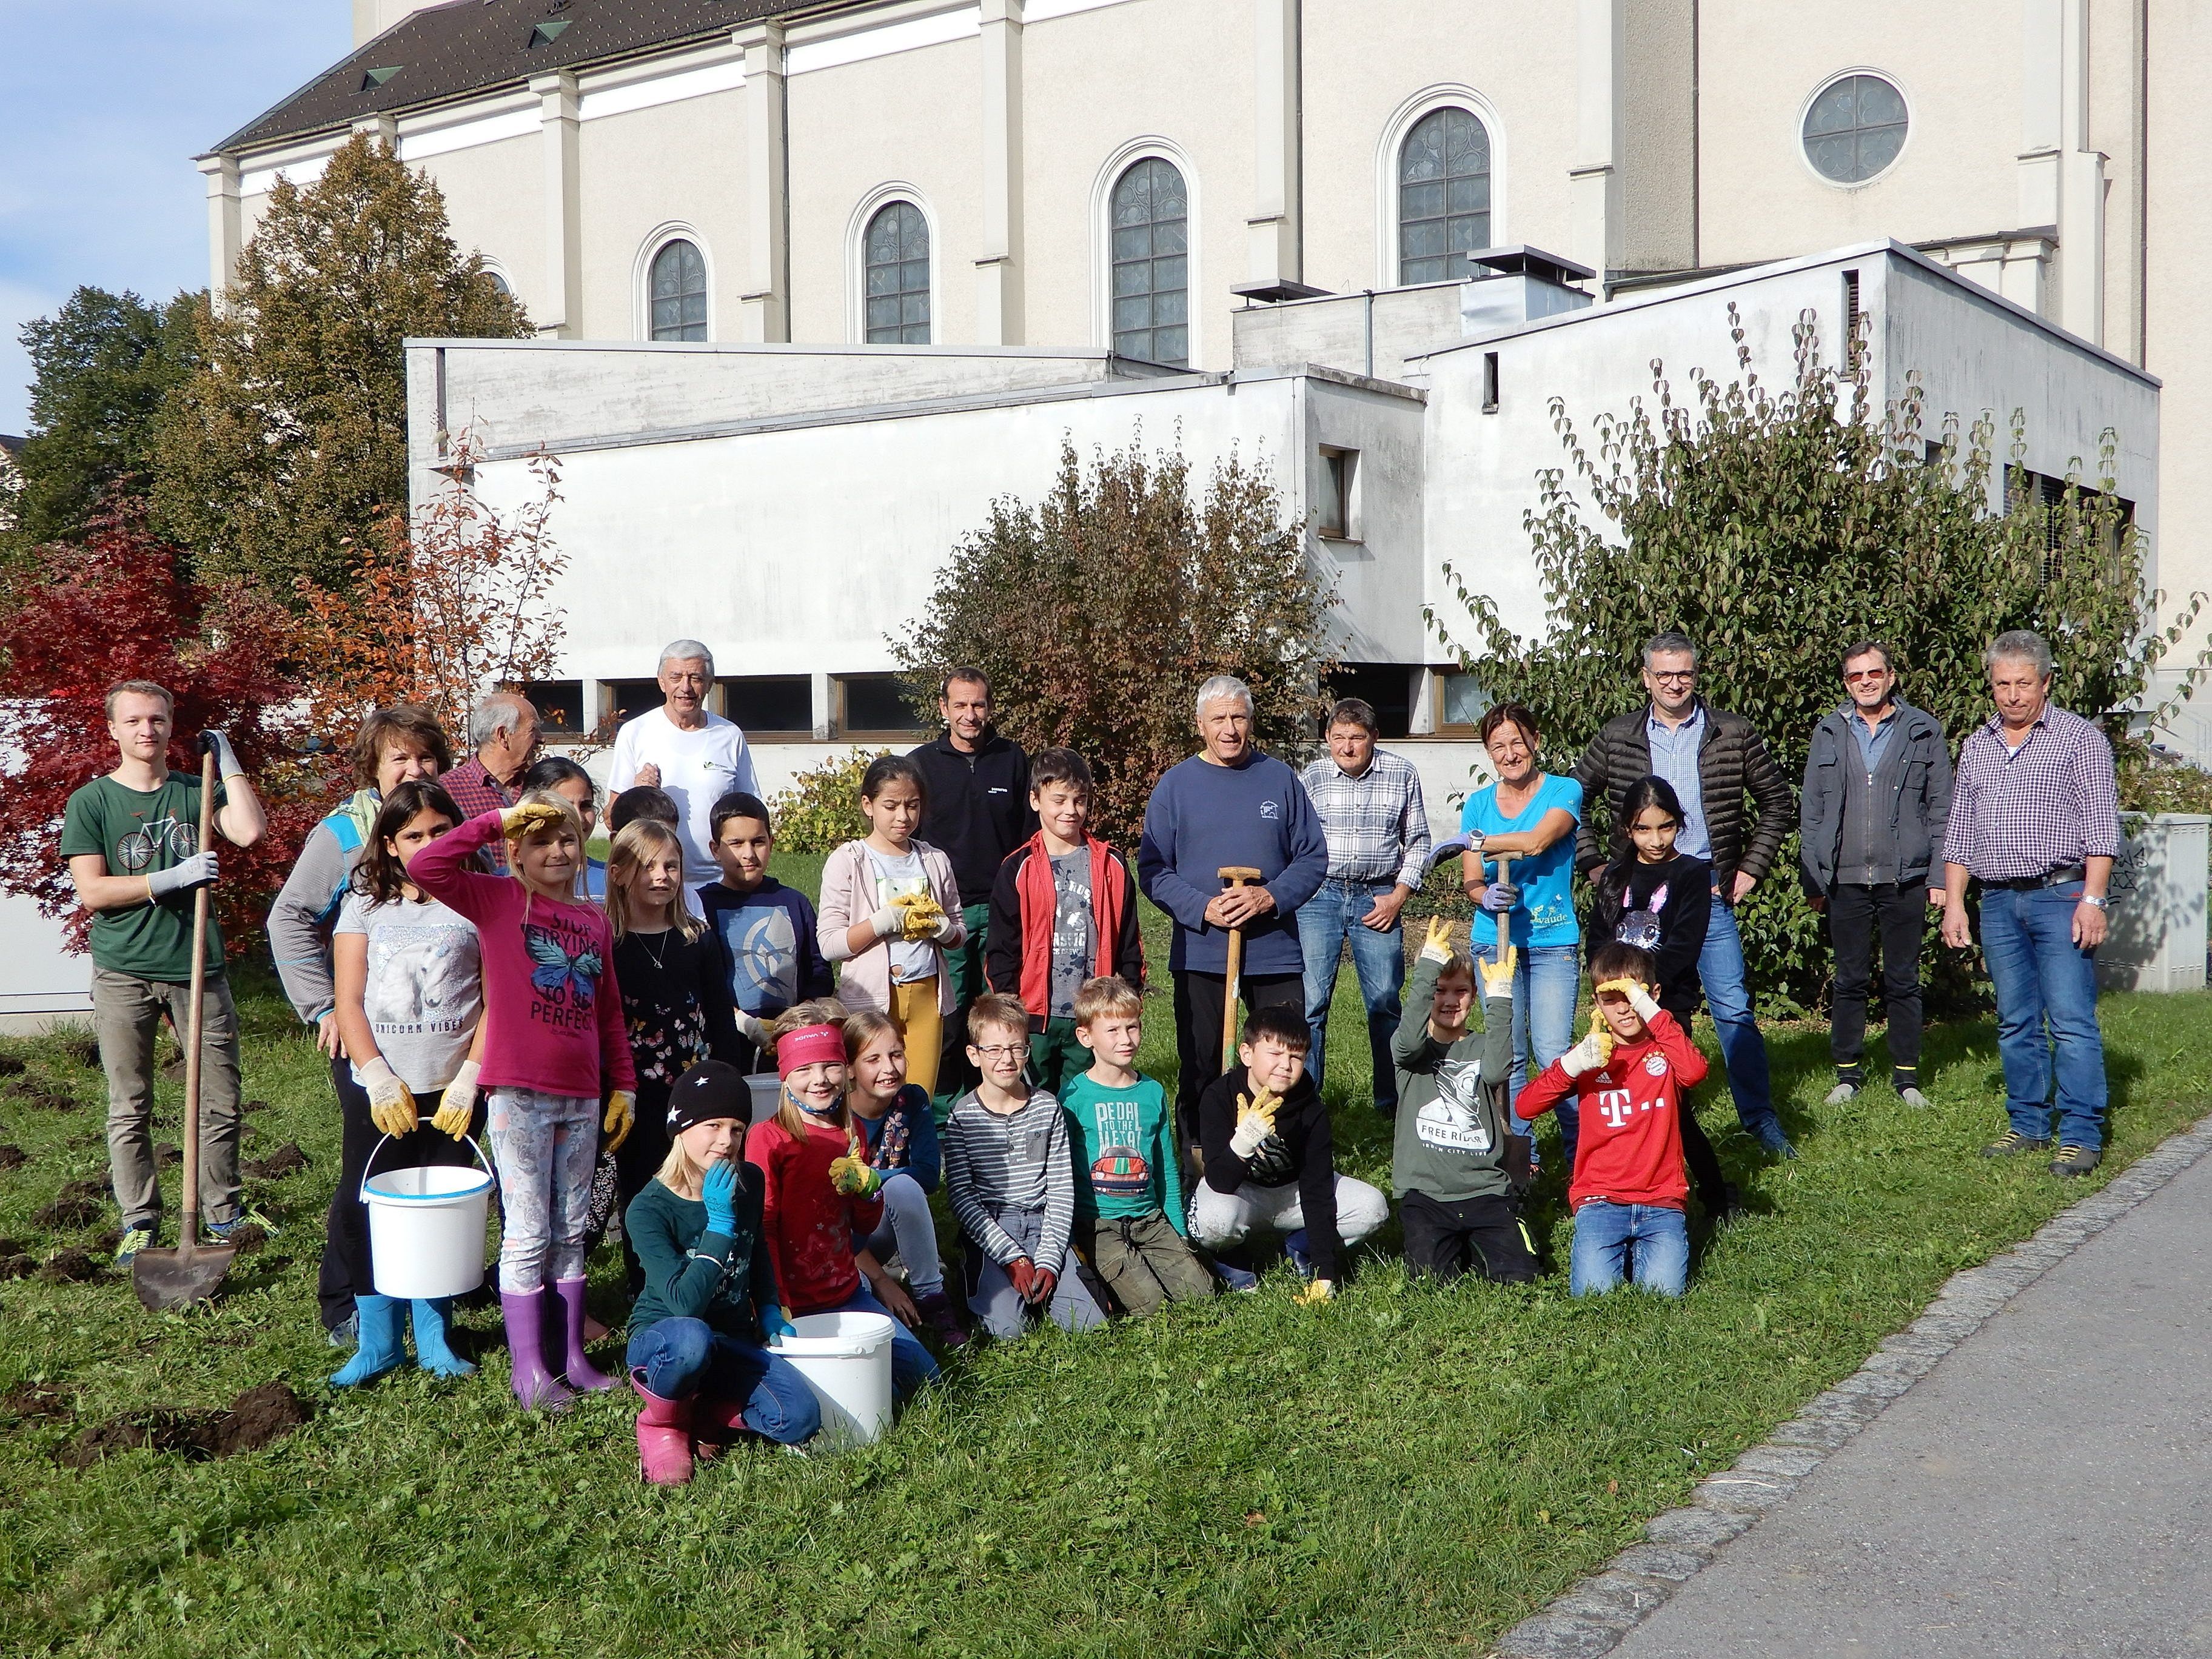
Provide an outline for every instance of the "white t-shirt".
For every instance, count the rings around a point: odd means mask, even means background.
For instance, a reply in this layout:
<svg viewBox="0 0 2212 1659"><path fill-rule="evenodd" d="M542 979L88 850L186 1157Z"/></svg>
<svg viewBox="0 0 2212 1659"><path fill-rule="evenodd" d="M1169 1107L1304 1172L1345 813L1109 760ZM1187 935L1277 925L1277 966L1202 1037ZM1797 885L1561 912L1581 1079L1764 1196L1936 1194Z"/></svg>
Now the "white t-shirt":
<svg viewBox="0 0 2212 1659"><path fill-rule="evenodd" d="M672 798L679 815L678 830L684 847L687 899L696 887L717 878L720 871L712 856L711 811L717 799L732 791L758 792L752 761L743 731L733 722L708 712L702 729L686 731L676 727L663 708L655 708L622 725L614 743L608 782L610 792L616 794L635 785L639 770L648 763L659 768L659 787Z"/></svg>
<svg viewBox="0 0 2212 1659"><path fill-rule="evenodd" d="M483 1008L479 937L473 923L437 900L375 903L350 890L343 900L335 932L367 937L367 970L362 1004L380 1054L417 1096L444 1087L465 1059Z"/></svg>

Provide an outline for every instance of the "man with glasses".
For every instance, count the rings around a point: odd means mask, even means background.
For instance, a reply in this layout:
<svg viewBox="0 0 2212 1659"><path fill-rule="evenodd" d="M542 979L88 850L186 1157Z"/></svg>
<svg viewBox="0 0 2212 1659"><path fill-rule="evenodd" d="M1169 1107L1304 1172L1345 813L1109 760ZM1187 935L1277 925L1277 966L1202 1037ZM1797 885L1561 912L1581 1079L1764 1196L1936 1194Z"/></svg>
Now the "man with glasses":
<svg viewBox="0 0 2212 1659"><path fill-rule="evenodd" d="M1866 639L1847 647L1841 660L1847 700L1818 724L1812 738L1801 799L1801 855L1808 895L1815 911L1825 911L1836 960L1831 1039L1838 1082L1826 1099L1831 1106L1848 1101L1863 1086L1866 1009L1876 940L1880 941L1893 1085L1906 1106L1925 1108L1916 1071L1923 1029L1918 961L1929 906L1945 902L1942 877L1933 870L1949 815L1952 775L1944 731L1935 717L1894 697L1898 679L1887 646Z"/></svg>
<svg viewBox="0 0 2212 1659"><path fill-rule="evenodd" d="M1753 1015L1735 907L1770 872L1792 817L1790 791L1759 734L1744 717L1710 708L1696 692L1696 646L1685 634L1672 630L1656 635L1644 647L1643 679L1650 702L1602 726L1576 769L1587 807L1577 833L1576 866L1592 879L1607 859L1595 805L1602 799L1607 817L1617 823L1625 793L1639 779L1656 775L1673 785L1686 814L1675 850L1709 861L1712 869L1711 916L1699 961L1699 976L1717 1029L1738 1115L1744 1127L1775 1157L1795 1157L1772 1103L1768 1056ZM1755 817L1746 824L1746 793L1755 806Z"/></svg>

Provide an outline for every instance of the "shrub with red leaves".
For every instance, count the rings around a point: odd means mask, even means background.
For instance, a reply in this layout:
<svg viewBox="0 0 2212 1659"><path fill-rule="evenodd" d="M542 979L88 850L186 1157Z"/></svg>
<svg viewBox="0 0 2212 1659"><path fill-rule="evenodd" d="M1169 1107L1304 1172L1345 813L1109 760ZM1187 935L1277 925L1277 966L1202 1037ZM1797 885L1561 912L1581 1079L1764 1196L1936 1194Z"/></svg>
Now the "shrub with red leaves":
<svg viewBox="0 0 2212 1659"><path fill-rule="evenodd" d="M182 569L179 550L146 531L142 514L128 504L91 526L85 546L41 549L44 582L18 591L0 612L0 738L21 763L0 775L0 891L36 898L46 915L72 917L72 934L81 942L85 922L57 848L64 805L72 792L116 766L118 755L107 732L103 696L112 684L137 678L163 684L176 698L171 767L197 775L198 733L210 728L225 731L270 812L270 833L251 850L223 846L222 879L216 888L217 912L234 945L258 933L268 904L322 808L330 780L293 752L301 688L285 671L291 618L282 610L234 587L204 586Z"/></svg>

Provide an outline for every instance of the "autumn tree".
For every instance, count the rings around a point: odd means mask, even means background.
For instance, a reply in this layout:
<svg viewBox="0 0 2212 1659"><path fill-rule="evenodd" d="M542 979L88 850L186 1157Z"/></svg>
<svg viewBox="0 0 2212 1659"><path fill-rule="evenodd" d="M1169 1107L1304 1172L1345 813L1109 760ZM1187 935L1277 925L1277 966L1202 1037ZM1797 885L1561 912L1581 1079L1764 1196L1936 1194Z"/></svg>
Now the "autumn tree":
<svg viewBox="0 0 2212 1659"><path fill-rule="evenodd" d="M80 286L52 315L33 319L18 336L32 363L28 434L17 459L22 477L14 507L18 523L0 539L0 555L15 562L41 543L79 538L111 492L143 493L151 477L155 418L167 395L191 374L199 359L195 296L180 294L164 305L149 305L134 295Z"/></svg>
<svg viewBox="0 0 2212 1659"><path fill-rule="evenodd" d="M388 144L362 135L336 150L319 180L305 189L280 179L218 306L202 299L197 314L204 361L166 404L158 428L153 504L155 526L195 552L206 573L241 576L289 602L301 577L325 588L338 586L377 538L380 523L408 502L404 339L411 336L523 337L532 331L521 307L486 274L479 254L461 255L448 232L442 196L426 174L405 167Z"/></svg>
<svg viewBox="0 0 2212 1659"><path fill-rule="evenodd" d="M568 562L549 532L550 516L559 497L557 461L547 454L532 459L535 497L504 516L479 500L470 485L478 448L466 433L456 436L445 469L450 483L418 513L386 514L346 583L325 588L302 576L297 592L301 614L295 649L306 683L309 726L330 744L343 745L371 708L404 702L425 705L458 740L473 701L486 690L546 678L556 666L565 631L564 614L547 596Z"/></svg>
<svg viewBox="0 0 2212 1659"><path fill-rule="evenodd" d="M38 550L47 580L20 590L0 616L0 700L6 743L21 760L21 768L0 771L0 891L35 898L47 915L78 915L56 836L69 794L118 763L103 706L107 686L137 678L162 684L176 698L171 767L198 775L197 735L208 728L224 730L270 809L270 833L252 849L224 848L217 910L234 939L254 930L321 806L318 769L295 759L291 721L301 688L283 671L292 623L289 615L234 581L210 585L192 580L179 550L151 535L133 508L96 520L82 546L51 544Z"/></svg>
<svg viewBox="0 0 2212 1659"><path fill-rule="evenodd" d="M1253 688L1259 743L1289 756L1310 746L1331 659L1323 629L1334 590L1311 562L1269 473L1235 455L1214 466L1201 497L1194 492L1188 460L1175 450L1146 456L1137 442L1085 463L1064 442L1058 479L1036 505L1007 497L993 503L988 521L957 543L923 614L889 641L916 711L934 723L940 676L951 665L976 664L991 675L1000 728L1030 749L1066 744L1087 757L1097 780L1095 819L1101 831L1133 847L1147 798L1160 774L1195 750L1191 696L1209 674L1235 673Z"/></svg>

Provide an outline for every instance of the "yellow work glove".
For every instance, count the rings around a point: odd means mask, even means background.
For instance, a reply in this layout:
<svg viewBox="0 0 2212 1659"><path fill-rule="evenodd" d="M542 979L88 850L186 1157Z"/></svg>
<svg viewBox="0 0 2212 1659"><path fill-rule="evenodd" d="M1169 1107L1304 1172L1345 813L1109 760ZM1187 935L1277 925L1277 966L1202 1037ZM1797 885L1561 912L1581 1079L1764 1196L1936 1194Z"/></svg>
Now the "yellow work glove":
<svg viewBox="0 0 2212 1659"><path fill-rule="evenodd" d="M380 1055L358 1066L361 1083L370 1099L372 1121L380 1133L396 1137L410 1133L419 1124L419 1110L409 1088Z"/></svg>
<svg viewBox="0 0 2212 1659"><path fill-rule="evenodd" d="M864 1147L857 1133L848 1130L848 1153L834 1160L828 1168L831 1182L836 1191L847 1196L865 1198L872 1195L882 1186L883 1176L866 1159Z"/></svg>
<svg viewBox="0 0 2212 1659"><path fill-rule="evenodd" d="M1249 1158L1268 1135L1273 1132L1275 1114L1280 1098L1264 1088L1250 1099L1240 1094L1237 1100L1237 1117L1231 1144L1232 1152L1240 1158Z"/></svg>
<svg viewBox="0 0 2212 1659"><path fill-rule="evenodd" d="M558 808L539 801L503 809L501 816L502 835L508 842L516 842L530 835L562 823L565 816Z"/></svg>
<svg viewBox="0 0 2212 1659"><path fill-rule="evenodd" d="M1606 981L1595 988L1598 993L1614 993L1624 995L1637 1013L1647 1024L1659 1009L1651 988L1635 980L1624 975Z"/></svg>
<svg viewBox="0 0 2212 1659"><path fill-rule="evenodd" d="M1292 1299L1301 1306L1316 1307L1332 1300L1334 1296L1334 1285L1332 1280L1317 1277L1309 1284L1305 1289Z"/></svg>
<svg viewBox="0 0 2212 1659"><path fill-rule="evenodd" d="M1497 961L1481 960L1480 966L1486 998L1510 998L1513 996L1517 961L1517 948L1509 944Z"/></svg>
<svg viewBox="0 0 2212 1659"><path fill-rule="evenodd" d="M905 943L918 943L933 939L945 921L945 913L933 897L921 894L893 902L904 910L902 938Z"/></svg>
<svg viewBox="0 0 2212 1659"><path fill-rule="evenodd" d="M1430 921L1419 959L1442 963L1448 963L1453 953L1450 921L1441 916L1433 916Z"/></svg>
<svg viewBox="0 0 2212 1659"><path fill-rule="evenodd" d="M442 1093L439 1108L432 1120L434 1127L458 1141L465 1137L474 1113L480 1067L476 1060L465 1060Z"/></svg>
<svg viewBox="0 0 2212 1659"><path fill-rule="evenodd" d="M611 1095L603 1121L603 1133L607 1138L605 1149L611 1153L618 1150L631 1131L635 1119L635 1097L630 1091L617 1090Z"/></svg>

